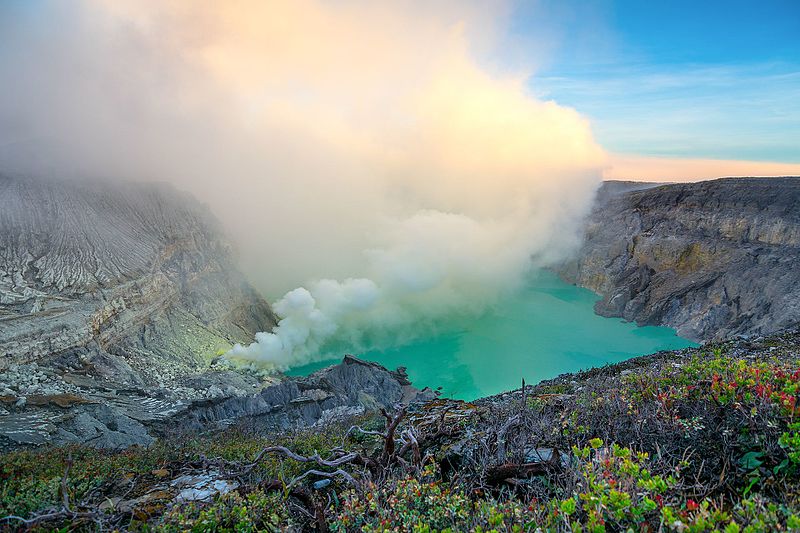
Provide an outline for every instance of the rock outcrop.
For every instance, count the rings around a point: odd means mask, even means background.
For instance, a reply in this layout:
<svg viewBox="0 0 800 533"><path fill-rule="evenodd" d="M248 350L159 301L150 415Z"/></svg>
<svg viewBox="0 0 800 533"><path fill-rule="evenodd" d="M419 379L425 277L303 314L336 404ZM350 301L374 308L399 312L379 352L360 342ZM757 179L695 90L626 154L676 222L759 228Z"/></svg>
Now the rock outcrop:
<svg viewBox="0 0 800 533"><path fill-rule="evenodd" d="M348 354L340 364L320 370L306 377L287 378L252 395L197 402L184 416L174 417L170 424L190 431L211 429L229 424L247 418L249 427L280 430L326 423L334 419L351 417L383 408L392 408L396 405L427 401L436 397L428 387L420 391L411 385L403 367L392 372L379 364L361 360Z"/></svg>
<svg viewBox="0 0 800 533"><path fill-rule="evenodd" d="M565 280L590 289L603 296L594 309L601 315L619 317L642 324L665 325L675 328L680 335L696 341L716 340L741 335L767 334L800 322L800 178L729 178L697 183L660 185L625 182L606 182L599 192L596 206L588 221L583 245L575 259L556 269Z"/></svg>
<svg viewBox="0 0 800 533"><path fill-rule="evenodd" d="M0 406L6 411L0 418L0 451L44 444L83 444L99 448L122 449L134 445L147 446L159 437L187 433L218 431L238 422L244 422L251 431L270 431L306 427L355 416L382 408L431 400L436 396L430 389L418 390L411 386L403 368L392 372L377 364L346 356L340 364L319 371L307 377L289 378L260 384L256 390L249 393L223 394L213 398L180 398L155 396L134 388L119 391L93 387L78 388L77 392L69 395L44 395L28 396L23 403L12 396L0 396Z"/></svg>

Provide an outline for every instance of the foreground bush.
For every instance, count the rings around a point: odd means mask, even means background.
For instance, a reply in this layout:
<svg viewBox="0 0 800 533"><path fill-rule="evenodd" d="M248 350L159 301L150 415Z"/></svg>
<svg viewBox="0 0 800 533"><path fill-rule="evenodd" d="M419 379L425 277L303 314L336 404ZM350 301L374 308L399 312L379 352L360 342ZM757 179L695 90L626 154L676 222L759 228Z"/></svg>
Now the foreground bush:
<svg viewBox="0 0 800 533"><path fill-rule="evenodd" d="M788 509L766 501L758 496L740 499L728 511L707 499L698 501L687 499L677 488L679 477L652 475L646 467L648 455L615 445L606 447L596 439L591 446L573 450L577 490L567 497L540 501L534 499L527 503L516 498L503 498L482 494L468 494L443 483L433 468L426 469L421 477L404 479L383 487L375 487L365 495L349 492L330 527L339 531L501 531L533 531L537 529L598 532L628 530L723 531L727 532L800 530L800 518Z"/></svg>

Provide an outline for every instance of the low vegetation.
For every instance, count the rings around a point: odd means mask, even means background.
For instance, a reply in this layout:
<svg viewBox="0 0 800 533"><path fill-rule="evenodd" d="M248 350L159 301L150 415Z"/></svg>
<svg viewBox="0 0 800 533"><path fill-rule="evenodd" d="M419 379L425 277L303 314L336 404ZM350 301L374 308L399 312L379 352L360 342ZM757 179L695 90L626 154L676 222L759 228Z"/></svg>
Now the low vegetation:
<svg viewBox="0 0 800 533"><path fill-rule="evenodd" d="M742 341L654 355L561 378L473 403L442 400L336 425L277 436L255 434L252 429L234 428L220 435L161 442L150 448L115 452L78 448L20 451L0 456L0 528L7 530L257 531L310 530L349 531L625 531L800 531L800 334L794 332L751 342Z"/></svg>

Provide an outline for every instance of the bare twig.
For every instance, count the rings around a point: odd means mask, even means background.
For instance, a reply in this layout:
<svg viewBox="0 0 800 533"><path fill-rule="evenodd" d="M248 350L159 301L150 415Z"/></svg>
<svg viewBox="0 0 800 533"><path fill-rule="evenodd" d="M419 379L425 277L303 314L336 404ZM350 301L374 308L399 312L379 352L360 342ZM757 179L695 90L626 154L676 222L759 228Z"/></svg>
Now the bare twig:
<svg viewBox="0 0 800 533"><path fill-rule="evenodd" d="M66 511L70 511L70 505L68 487L68 478L73 462L72 456L70 452L67 458L64 472L61 481L60 485L60 489L62 500L63 509Z"/></svg>
<svg viewBox="0 0 800 533"><path fill-rule="evenodd" d="M354 487L359 488L360 486L353 476L340 468L333 472L327 472L314 469L311 469L300 475L295 478L286 486L290 488L294 486L309 475L314 475L330 479L332 479L338 476L344 479Z"/></svg>
<svg viewBox="0 0 800 533"><path fill-rule="evenodd" d="M420 467L422 462L420 447L415 435L413 429L409 429L405 432L407 436L413 455L413 463L417 469Z"/></svg>
<svg viewBox="0 0 800 533"><path fill-rule="evenodd" d="M506 451L507 435L511 428L518 424L520 421L520 415L514 415L507 420L505 424L501 427L497 433L497 456L500 461L504 461L506 458Z"/></svg>
<svg viewBox="0 0 800 533"><path fill-rule="evenodd" d="M326 460L320 457L318 453L308 457L300 455L283 446L275 446L262 449L251 464L247 465L244 469L244 474L252 471L267 454L274 453L281 453L296 461L305 463L314 462L321 466L335 468L352 461L357 458L359 454L352 452L346 454L334 460Z"/></svg>
<svg viewBox="0 0 800 533"><path fill-rule="evenodd" d="M381 413L387 420L385 432L383 436L384 442L384 447L380 458L379 463L383 465L388 465L389 462L394 455L395 447L394 437L397 427L406 414L406 407L402 407L395 416L389 415L385 409L381 409Z"/></svg>

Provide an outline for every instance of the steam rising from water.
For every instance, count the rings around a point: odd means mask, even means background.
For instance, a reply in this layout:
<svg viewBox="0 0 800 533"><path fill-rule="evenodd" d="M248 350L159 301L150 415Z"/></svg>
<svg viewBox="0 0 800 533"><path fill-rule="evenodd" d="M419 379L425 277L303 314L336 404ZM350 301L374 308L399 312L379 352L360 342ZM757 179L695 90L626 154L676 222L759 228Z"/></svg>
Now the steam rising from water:
<svg viewBox="0 0 800 533"><path fill-rule="evenodd" d="M527 271L534 267L547 265L564 256L575 243L574 215L585 211L585 199L547 196L548 201L555 201L575 209L570 212L542 205L536 210L526 210L498 219L475 219L465 215L427 210L393 222L387 231L385 247L366 251L367 277L342 280L322 279L291 291L274 304L274 310L282 318L274 331L258 333L254 342L248 346L236 345L228 355L267 362L282 369L330 356L329 350L342 344L364 350L425 334L444 319L451 323L479 312L519 287Z"/></svg>
<svg viewBox="0 0 800 533"><path fill-rule="evenodd" d="M309 361L337 341L364 347L418 334L442 321L476 313L516 288L529 268L548 264L564 255L575 242L578 223L587 210L606 157L593 140L587 121L574 111L530 96L525 73L506 72L490 40L505 11L494 2L399 2L298 0L282 1L240 0L232 2L85 0L78 7L44 3L43 13L0 14L0 68L15 75L0 103L0 163L27 172L169 179L208 202L242 244L244 262L252 279L266 294L287 294L274 304L282 319L276 331L260 333L253 345L235 347L231 354L284 367Z"/></svg>
<svg viewBox="0 0 800 533"><path fill-rule="evenodd" d="M527 270L536 264L541 265L560 256L574 241L572 230L553 239L543 232L557 223L550 212L525 213L498 221L474 219L464 215L434 211L423 211L401 220L394 220L386 231L386 247L369 250L366 255L368 277L342 280L322 279L290 291L274 305L275 312L283 318L273 332L258 333L255 343L245 347L237 345L230 354L235 356L267 361L280 368L305 363L327 355L325 349L332 341L366 349L382 343L392 344L430 332L440 320L446 319L450 322L475 314L517 288Z"/></svg>

